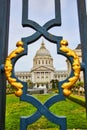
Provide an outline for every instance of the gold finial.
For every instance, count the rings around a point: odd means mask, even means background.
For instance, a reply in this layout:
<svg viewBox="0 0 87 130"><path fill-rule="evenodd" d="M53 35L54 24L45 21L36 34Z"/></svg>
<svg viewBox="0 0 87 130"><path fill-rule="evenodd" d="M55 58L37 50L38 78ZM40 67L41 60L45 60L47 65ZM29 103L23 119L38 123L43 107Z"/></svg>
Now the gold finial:
<svg viewBox="0 0 87 130"><path fill-rule="evenodd" d="M21 96L23 92L22 91L23 86L19 81L18 83L16 79L11 77L12 75L13 66L12 63L12 59L14 58L20 53L24 51L23 44L22 40L21 42L20 40L18 43L17 41L16 47L17 45L17 49L16 49L11 53L10 54L6 59L4 70L5 68L5 71L6 77L8 81L16 90L15 95L19 97L20 96Z"/></svg>
<svg viewBox="0 0 87 130"><path fill-rule="evenodd" d="M69 56L73 57L73 61L72 68L74 72L74 76L68 79L68 82L66 82L63 84L62 85L64 95L67 96L71 94L71 90L70 90L73 86L75 82L79 79L80 74L80 70L81 68L79 59L77 55L74 51L67 47L68 45L68 41L64 40L63 39L60 43L60 49L63 53L64 52Z"/></svg>
<svg viewBox="0 0 87 130"><path fill-rule="evenodd" d="M43 39L42 38L41 48L45 48L45 44Z"/></svg>
<svg viewBox="0 0 87 130"><path fill-rule="evenodd" d="M68 41L66 40L61 40L60 45L62 46L65 45L63 46L68 46Z"/></svg>

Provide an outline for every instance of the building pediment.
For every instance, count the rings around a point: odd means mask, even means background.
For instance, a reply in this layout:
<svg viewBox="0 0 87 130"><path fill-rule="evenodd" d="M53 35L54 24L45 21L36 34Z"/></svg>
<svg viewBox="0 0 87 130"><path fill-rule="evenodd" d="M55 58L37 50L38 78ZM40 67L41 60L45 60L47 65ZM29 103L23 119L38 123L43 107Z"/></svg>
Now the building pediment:
<svg viewBox="0 0 87 130"><path fill-rule="evenodd" d="M32 67L31 72L34 71L54 71L54 68L53 67L41 66L40 66L38 67L33 68Z"/></svg>

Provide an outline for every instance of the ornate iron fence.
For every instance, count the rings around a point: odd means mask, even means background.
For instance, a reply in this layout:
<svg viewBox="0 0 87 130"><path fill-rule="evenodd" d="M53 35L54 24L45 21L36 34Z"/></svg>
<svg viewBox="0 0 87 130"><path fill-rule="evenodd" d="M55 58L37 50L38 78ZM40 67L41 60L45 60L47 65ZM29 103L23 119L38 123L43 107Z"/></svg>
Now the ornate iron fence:
<svg viewBox="0 0 87 130"><path fill-rule="evenodd" d="M21 41L17 42L16 47L17 45L17 49L15 49L7 58L7 52L5 55L4 52L5 52L4 47L6 45L6 41L8 37L7 34L5 38L5 33L8 32L8 29L6 25L5 28L3 35L5 39L5 41L1 41L2 39L0 36L0 42L1 48L3 48L1 52L1 57L5 56L4 57L4 58L5 59L1 58L1 67L0 76L1 76L0 80L2 80L1 83L0 87L0 98L1 96L0 103L0 129L3 130L4 130L4 126L5 114L5 86L3 90L3 88L1 88L2 85L3 87L4 83L6 87L6 81L5 76L3 77L4 73L3 69L4 70L5 70L6 77L10 84L16 88L15 96L20 96L20 100L30 103L36 107L37 109L37 111L31 116L21 117L20 124L20 130L26 130L28 125L32 124L34 122L40 118L43 115L49 120L58 125L59 125L61 130L67 130L67 124L66 117L64 116L57 116L52 113L49 109L54 103L59 102L66 99L66 96L70 95L71 91L70 90L75 82L78 80L80 73L81 68L84 72L85 86L85 97L87 98L87 72L86 61L87 63L86 57L87 53L86 52L87 47L86 46L87 37L86 39L87 25L86 23L87 19L86 13L85 0L81 1L82 0L77 0L78 10L80 27L80 31L82 44L82 49L83 61L81 65L80 64L79 59L75 52L69 48L68 47L68 43L66 40L62 40L62 36L55 36L48 32L49 29L56 26L61 26L60 0L55 0L55 18L49 21L42 26L41 26L37 23L36 22L29 19L28 18L28 4L29 0L23 0L22 3L23 3L22 16L22 23L23 27L28 27L33 28L36 32L30 36L25 38L22 38ZM40 38L41 36L45 37L47 40L51 42L50 44L54 43L57 47L57 53L67 57L71 64L72 69L70 74L68 78L63 81L60 81L58 84L59 93L55 95L49 99L43 104L38 100L32 96L27 93L27 83L19 80L15 75L14 68L16 61L21 57L25 55L27 55L27 51L28 45L34 42ZM5 5L7 10L8 8L9 10L10 1L6 2L8 1L4 0L4 2L6 5L3 4L3 0L0 0L0 6L3 10ZM5 18L8 24L9 22L9 11L6 10L4 18ZM2 29L3 31L2 25L6 23L0 22L0 26ZM6 47L6 53L7 51L7 46ZM87 102L86 104L86 109L87 107ZM2 17L1 13L0 14ZM5 60L6 57L6 62ZM4 66L2 65L5 64ZM4 79L3 81L2 78ZM3 94L4 92L4 96ZM3 100L2 98L3 96ZM3 123L3 127L2 125Z"/></svg>

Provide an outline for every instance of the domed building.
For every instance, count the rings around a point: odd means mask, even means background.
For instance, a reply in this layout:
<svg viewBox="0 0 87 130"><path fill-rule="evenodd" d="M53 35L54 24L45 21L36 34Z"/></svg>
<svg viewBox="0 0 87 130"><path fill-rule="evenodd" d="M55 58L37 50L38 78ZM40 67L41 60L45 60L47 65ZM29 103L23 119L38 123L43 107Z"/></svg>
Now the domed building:
<svg viewBox="0 0 87 130"><path fill-rule="evenodd" d="M41 86L45 85L50 84L50 82L54 77L54 72L55 70L53 66L53 58L52 58L50 53L46 48L43 42L42 42L41 46L39 50L37 50L36 54L33 60L33 68L31 69L32 81L33 83L43 85Z"/></svg>
<svg viewBox="0 0 87 130"><path fill-rule="evenodd" d="M31 72L16 72L16 76L23 81L27 81L29 80L33 82L35 86L45 86L50 87L50 81L53 80L58 80L60 81L65 79L65 77L66 79L68 75L68 71L64 70L62 70L60 71L55 69L53 65L53 59L49 51L45 46L44 42L42 40L41 46L37 51L33 59L33 66L30 71Z"/></svg>

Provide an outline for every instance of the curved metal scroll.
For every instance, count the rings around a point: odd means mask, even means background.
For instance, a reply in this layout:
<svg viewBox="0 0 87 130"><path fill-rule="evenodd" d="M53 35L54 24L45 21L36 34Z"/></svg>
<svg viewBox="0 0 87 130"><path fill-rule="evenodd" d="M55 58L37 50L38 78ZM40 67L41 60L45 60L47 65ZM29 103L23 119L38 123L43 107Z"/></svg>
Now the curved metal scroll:
<svg viewBox="0 0 87 130"><path fill-rule="evenodd" d="M17 82L16 78L12 78L12 73L13 69L12 60L13 59L16 57L17 57L17 55L24 51L23 44L22 40L21 42L20 40L18 43L17 41L16 47L17 45L17 49L16 49L11 53L10 54L6 59L5 65L4 69L5 67L5 73L8 81L17 91L15 93L16 96L21 96L23 92L22 91L23 86L22 83L18 82Z"/></svg>
<svg viewBox="0 0 87 130"><path fill-rule="evenodd" d="M72 88L74 84L79 78L80 72L80 67L81 69L80 64L80 62L78 57L76 53L72 50L67 47L68 45L68 41L64 40L61 40L60 45L60 49L61 51L66 53L68 57L69 56L72 56L73 58L72 68L74 72L74 76L73 76L69 78L68 77L68 81L62 84L62 88L64 89L63 92L65 96L69 96L71 93L70 89ZM8 81L13 87L17 89L17 91L15 93L16 96L21 96L22 94L22 90L23 86L22 83L18 82L17 82L16 78L12 78L11 76L12 76L13 67L12 62L11 60L16 57L17 57L17 55L24 51L23 44L23 42L22 41L18 41L16 45L18 48L13 51L6 59L5 66L5 73Z"/></svg>
<svg viewBox="0 0 87 130"><path fill-rule="evenodd" d="M74 70L74 75L67 80L69 81L62 84L62 88L64 89L63 92L65 96L69 96L71 93L70 89L74 86L74 84L79 78L80 74L80 70L81 68L79 59L77 55L74 51L67 47L68 45L68 41L64 40L63 39L60 43L60 47L61 45L60 49L61 51L66 53L67 56L71 56L73 59L72 66L73 72Z"/></svg>

